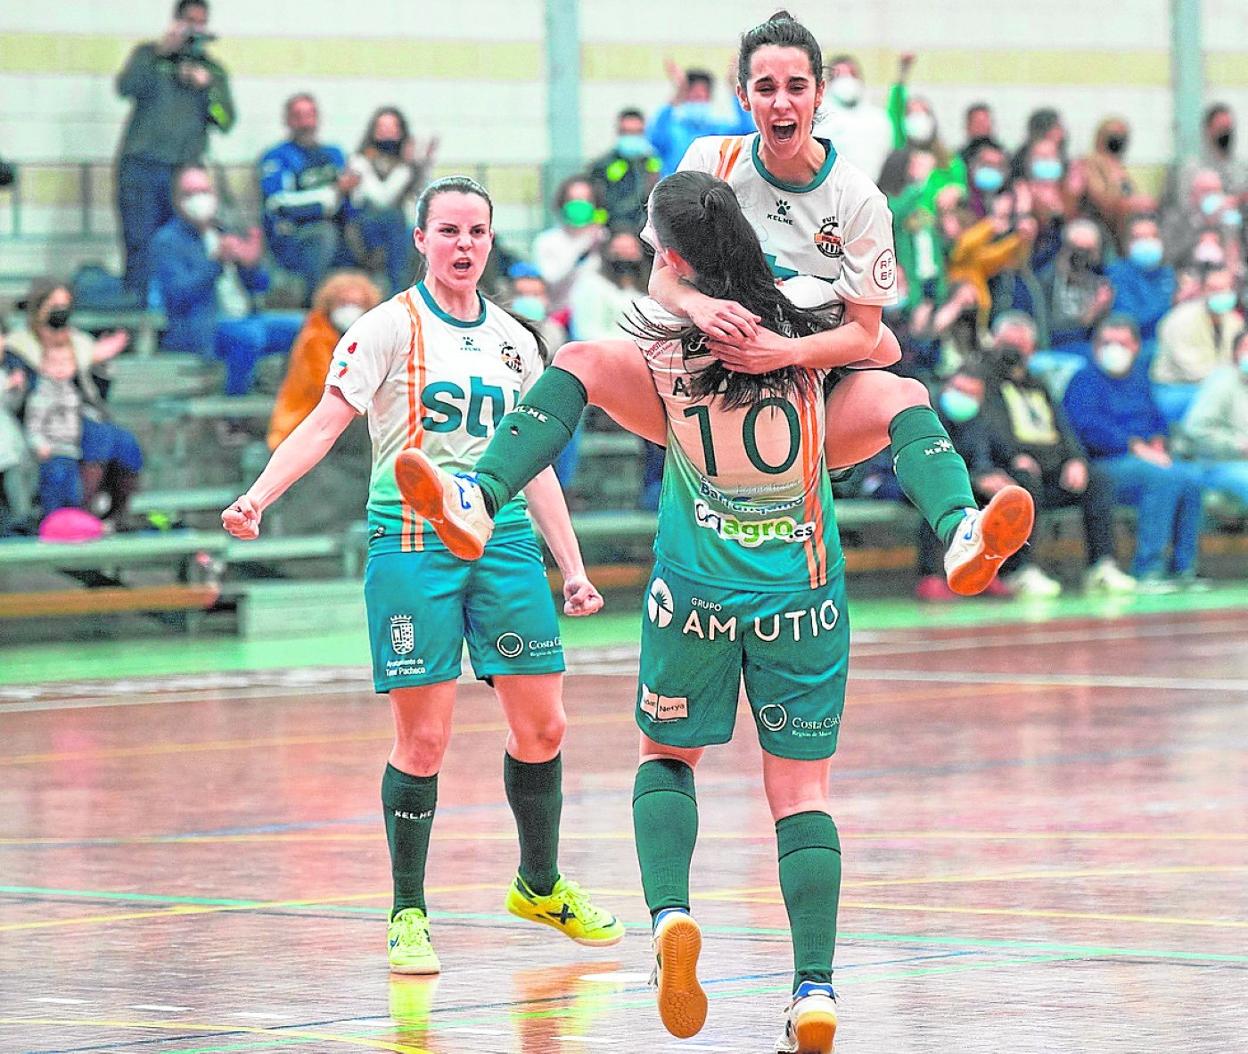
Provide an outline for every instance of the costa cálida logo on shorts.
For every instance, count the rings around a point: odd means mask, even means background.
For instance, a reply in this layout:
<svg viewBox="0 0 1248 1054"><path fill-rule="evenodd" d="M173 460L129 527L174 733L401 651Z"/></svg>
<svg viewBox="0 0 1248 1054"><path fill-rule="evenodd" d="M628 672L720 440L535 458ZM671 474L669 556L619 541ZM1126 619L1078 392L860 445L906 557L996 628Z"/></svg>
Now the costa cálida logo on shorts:
<svg viewBox="0 0 1248 1054"><path fill-rule="evenodd" d="M660 628L664 628L672 622L674 611L674 601L670 588L662 578L655 578L652 584L647 599L647 612L649 620Z"/></svg>
<svg viewBox="0 0 1248 1054"><path fill-rule="evenodd" d="M496 649L504 658L517 658L524 650L525 646L524 641L520 635L514 632L505 632L496 641Z"/></svg>
<svg viewBox="0 0 1248 1054"><path fill-rule="evenodd" d="M414 631L412 615L393 615L390 620L390 631L392 648L397 655L406 655L414 651Z"/></svg>

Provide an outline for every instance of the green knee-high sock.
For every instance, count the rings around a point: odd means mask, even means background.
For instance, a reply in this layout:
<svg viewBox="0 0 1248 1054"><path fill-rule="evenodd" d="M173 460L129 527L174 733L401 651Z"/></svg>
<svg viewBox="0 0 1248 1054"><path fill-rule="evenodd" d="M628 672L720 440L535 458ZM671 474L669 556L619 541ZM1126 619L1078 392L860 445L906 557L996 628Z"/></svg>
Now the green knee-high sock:
<svg viewBox="0 0 1248 1054"><path fill-rule="evenodd" d="M644 762L636 773L633 803L634 831L644 893L652 918L661 910L669 908L690 909L689 870L698 832L698 818L693 769L685 763L669 759L658 759Z"/></svg>
<svg viewBox="0 0 1248 1054"><path fill-rule="evenodd" d="M503 418L494 436L474 468L477 482L484 495L488 512L493 516L542 470L554 463L575 432L587 403L586 388L576 376L553 365L545 371L518 407Z"/></svg>
<svg viewBox="0 0 1248 1054"><path fill-rule="evenodd" d="M415 907L425 911L424 879L430 836L437 796L437 774L425 777L410 775L387 764L382 782L381 792L391 863L394 894L391 917L402 909Z"/></svg>
<svg viewBox="0 0 1248 1054"><path fill-rule="evenodd" d="M794 991L803 980L830 984L832 961L835 947L837 915L841 878L841 852L837 828L829 815L822 812L804 812L782 818L776 823L780 885L790 924L794 953Z"/></svg>
<svg viewBox="0 0 1248 1054"><path fill-rule="evenodd" d="M903 492L919 510L942 542L947 545L963 516L965 509L977 507L965 462L955 449L946 430L931 407L915 406L902 411L890 423L889 430L894 469Z"/></svg>
<svg viewBox="0 0 1248 1054"><path fill-rule="evenodd" d="M520 847L519 875L534 893L545 896L551 893L559 877L557 862L562 800L562 773L561 754L541 763L526 763L504 754L504 785L508 802L515 817Z"/></svg>

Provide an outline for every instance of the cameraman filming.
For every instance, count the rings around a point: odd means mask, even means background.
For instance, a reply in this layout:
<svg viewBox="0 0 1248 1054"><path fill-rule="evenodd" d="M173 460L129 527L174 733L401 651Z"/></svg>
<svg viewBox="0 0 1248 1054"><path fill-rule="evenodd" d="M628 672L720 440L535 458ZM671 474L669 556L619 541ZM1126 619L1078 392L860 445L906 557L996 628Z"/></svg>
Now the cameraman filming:
<svg viewBox="0 0 1248 1054"><path fill-rule="evenodd" d="M161 39L137 46L117 80L118 93L135 101L121 144L116 179L119 211L125 252L125 285L145 304L151 271L147 247L153 234L173 216L172 177L179 167L202 162L210 125L227 132L236 120L225 69L206 53L206 46L217 38L208 32L208 0L177 0L173 22Z"/></svg>

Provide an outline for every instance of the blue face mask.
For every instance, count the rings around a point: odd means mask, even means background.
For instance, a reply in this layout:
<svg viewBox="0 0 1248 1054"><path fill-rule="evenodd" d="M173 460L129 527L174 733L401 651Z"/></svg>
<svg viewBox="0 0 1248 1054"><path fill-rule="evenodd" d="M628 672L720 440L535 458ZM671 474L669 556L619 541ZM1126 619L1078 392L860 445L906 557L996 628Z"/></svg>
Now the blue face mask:
<svg viewBox="0 0 1248 1054"><path fill-rule="evenodd" d="M1209 294L1205 299L1210 312L1216 315L1222 315L1230 312L1236 305L1238 298L1236 293L1231 289Z"/></svg>
<svg viewBox="0 0 1248 1054"><path fill-rule="evenodd" d="M1130 261L1141 268L1148 270L1154 269L1162 262L1164 250L1162 241L1157 238L1141 238L1131 243L1128 253Z"/></svg>
<svg viewBox="0 0 1248 1054"><path fill-rule="evenodd" d="M1248 354L1243 354L1238 361L1238 366L1239 370L1246 380L1248 377Z"/></svg>
<svg viewBox="0 0 1248 1054"><path fill-rule="evenodd" d="M1205 195L1201 200L1200 208L1203 214L1207 216L1211 216L1218 212L1222 206L1225 200L1224 194L1213 192Z"/></svg>
<svg viewBox="0 0 1248 1054"><path fill-rule="evenodd" d="M973 177L974 186L981 191L992 193L1000 190L1004 183L1004 174L997 168L980 168L975 170Z"/></svg>
<svg viewBox="0 0 1248 1054"><path fill-rule="evenodd" d="M711 106L709 102L701 101L683 102L674 108L674 116L681 122L693 124L706 124L711 118Z"/></svg>
<svg viewBox="0 0 1248 1054"><path fill-rule="evenodd" d="M616 144L616 151L622 158L633 159L649 156L653 151L652 145L644 135L640 134L619 135Z"/></svg>
<svg viewBox="0 0 1248 1054"><path fill-rule="evenodd" d="M543 322L547 316L546 304L539 298L534 296L521 296L514 299L511 304L511 308L517 315L534 322Z"/></svg>
<svg viewBox="0 0 1248 1054"><path fill-rule="evenodd" d="M939 398L940 408L947 418L955 423L964 423L971 420L980 413L980 402L973 397L957 389L950 388L943 391Z"/></svg>
<svg viewBox="0 0 1248 1054"><path fill-rule="evenodd" d="M1030 165L1030 175L1034 180L1047 182L1055 182L1061 179L1064 169L1061 160L1054 158L1039 158L1032 161Z"/></svg>

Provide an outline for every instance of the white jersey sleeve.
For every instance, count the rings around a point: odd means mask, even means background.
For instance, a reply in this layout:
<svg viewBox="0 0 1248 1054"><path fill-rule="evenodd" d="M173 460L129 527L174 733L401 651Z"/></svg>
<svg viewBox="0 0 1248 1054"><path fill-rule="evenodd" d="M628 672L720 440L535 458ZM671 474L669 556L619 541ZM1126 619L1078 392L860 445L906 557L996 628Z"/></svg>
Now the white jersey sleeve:
<svg viewBox="0 0 1248 1054"><path fill-rule="evenodd" d="M400 313L391 302L386 302L369 311L356 321L340 339L331 358L326 385L337 389L348 403L359 413L366 413L379 389L391 373L396 356L408 349L410 334L405 330L400 333L399 321L406 321L406 312Z"/></svg>
<svg viewBox="0 0 1248 1054"><path fill-rule="evenodd" d="M840 272L832 286L839 299L853 303L871 305L888 305L896 301L896 260L893 245L893 229L892 216L885 197L864 175L854 170L855 179L842 198L842 202L850 205L841 224L842 252ZM859 199L851 204L851 196Z"/></svg>

